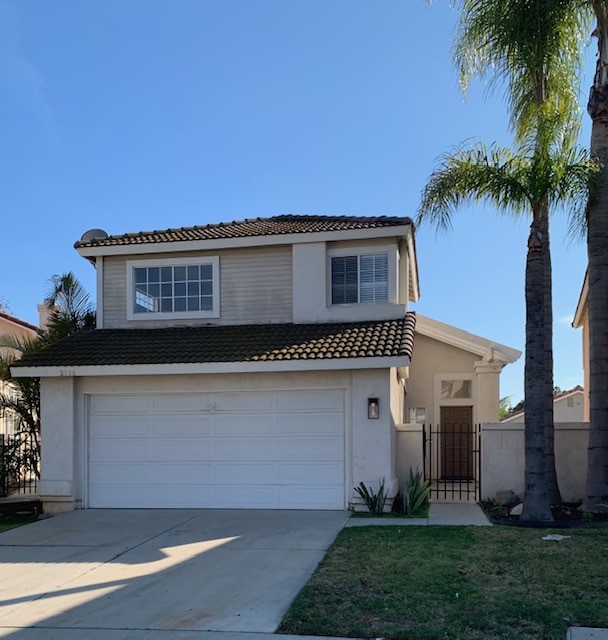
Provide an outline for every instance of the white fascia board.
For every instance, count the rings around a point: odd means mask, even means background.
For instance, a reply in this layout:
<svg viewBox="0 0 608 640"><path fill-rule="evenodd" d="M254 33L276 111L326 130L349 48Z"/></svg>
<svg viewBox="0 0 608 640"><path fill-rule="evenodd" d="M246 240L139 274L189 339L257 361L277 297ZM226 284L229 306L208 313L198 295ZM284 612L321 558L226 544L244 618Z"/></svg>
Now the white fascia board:
<svg viewBox="0 0 608 640"><path fill-rule="evenodd" d="M519 412L501 420L500 423L517 422L519 422L522 417L524 416L524 412L522 411L523 412Z"/></svg>
<svg viewBox="0 0 608 640"><path fill-rule="evenodd" d="M419 278L417 258L415 246L414 235L410 232L406 237L406 243L408 256L409 288L409 301L413 303L418 302L420 297L419 284Z"/></svg>
<svg viewBox="0 0 608 640"><path fill-rule="evenodd" d="M411 363L408 357L371 357L363 358L258 361L252 362L162 364L68 366L25 367L11 366L11 374L15 377L74 377L97 376L168 375L238 373L252 373L294 371L369 369L382 369L394 367L406 367Z"/></svg>
<svg viewBox="0 0 608 640"><path fill-rule="evenodd" d="M202 251L235 248L280 245L316 242L330 242L334 241L406 236L411 233L411 224L387 227L338 231L258 236L251 236L234 238L197 240L173 242L161 242L145 244L132 244L112 246L82 247L76 249L81 256L86 257L97 256L169 253L184 251Z"/></svg>
<svg viewBox="0 0 608 640"><path fill-rule="evenodd" d="M513 363L522 355L521 351L506 346L446 324L421 315L416 313L416 332L420 334L437 340L483 357L487 355L489 349L493 349L495 358L506 363Z"/></svg>
<svg viewBox="0 0 608 640"><path fill-rule="evenodd" d="M588 293L588 270L585 275L577 306L572 324L573 328L580 328L583 324L583 319L584 313L587 307Z"/></svg>
<svg viewBox="0 0 608 640"><path fill-rule="evenodd" d="M565 394L558 397L554 398L554 403L561 401L574 396L577 395L584 395L584 390L577 389Z"/></svg>

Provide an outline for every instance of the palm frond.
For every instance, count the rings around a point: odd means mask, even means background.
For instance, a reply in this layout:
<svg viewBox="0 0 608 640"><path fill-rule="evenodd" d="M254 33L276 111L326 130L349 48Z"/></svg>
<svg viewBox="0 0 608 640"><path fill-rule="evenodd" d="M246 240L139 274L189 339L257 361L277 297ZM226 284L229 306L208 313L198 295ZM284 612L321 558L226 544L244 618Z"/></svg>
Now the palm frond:
<svg viewBox="0 0 608 640"><path fill-rule="evenodd" d="M577 135L580 116L578 102L582 60L582 47L588 36L592 15L589 3L583 0L460 0L461 13L454 48L454 55L460 74L462 88L466 92L472 77L486 78L489 90L504 87L511 113L511 123L519 143L535 137L538 120L550 115L554 125L558 120L573 145Z"/></svg>
<svg viewBox="0 0 608 640"><path fill-rule="evenodd" d="M442 229L451 228L451 216L459 206L467 203L484 201L496 207L500 212L519 214L529 209L531 202L531 195L529 187L529 162L513 154L511 150L493 145L488 147L480 141L471 146L463 145L441 157L438 166L432 174L423 191L417 218L418 225L428 222Z"/></svg>

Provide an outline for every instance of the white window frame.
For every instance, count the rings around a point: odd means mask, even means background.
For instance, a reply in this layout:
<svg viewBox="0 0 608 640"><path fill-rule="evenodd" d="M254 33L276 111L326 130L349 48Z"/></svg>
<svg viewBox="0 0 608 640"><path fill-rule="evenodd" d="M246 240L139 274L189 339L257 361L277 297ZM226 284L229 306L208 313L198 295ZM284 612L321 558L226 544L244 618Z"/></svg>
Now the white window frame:
<svg viewBox="0 0 608 640"><path fill-rule="evenodd" d="M477 423L477 400L476 379L474 373L434 373L434 405L433 409L434 417L434 423L439 425L441 417L439 409L443 406L473 406L473 423ZM453 381L456 380L471 380L471 398L467 398L441 399L441 385L442 381Z"/></svg>
<svg viewBox="0 0 608 640"><path fill-rule="evenodd" d="M406 418L408 424L424 424L425 425L429 423L429 417L428 408L425 406L413 406L407 405L407 413ZM425 413L425 418L423 422L419 422L416 420L412 423L410 420L409 414L411 410L419 410L423 409Z"/></svg>
<svg viewBox="0 0 608 640"><path fill-rule="evenodd" d="M132 321L165 320L190 319L220 318L220 282L219 255L202 258L174 258L143 260L131 260L126 262L127 306L127 320ZM203 311L158 312L140 313L135 313L134 303L135 299L134 291L134 268L142 268L176 266L208 266L212 266L212 281L213 285L212 300L212 309Z"/></svg>
<svg viewBox="0 0 608 640"><path fill-rule="evenodd" d="M349 247L343 247L327 250L326 307L346 308L355 306L359 307L363 305L367 306L393 304L397 304L398 280L398 271L397 269L398 257L397 245L364 245ZM332 258L339 257L370 255L376 255L378 254L387 254L388 276L388 293L386 301L346 303L332 304L331 280L332 272ZM358 296L360 292L358 288Z"/></svg>

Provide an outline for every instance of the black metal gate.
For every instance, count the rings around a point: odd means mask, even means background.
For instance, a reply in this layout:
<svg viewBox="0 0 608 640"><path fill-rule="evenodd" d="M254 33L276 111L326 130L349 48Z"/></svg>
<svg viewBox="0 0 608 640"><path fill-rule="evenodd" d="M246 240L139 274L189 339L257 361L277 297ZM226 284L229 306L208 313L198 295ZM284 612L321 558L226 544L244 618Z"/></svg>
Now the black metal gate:
<svg viewBox="0 0 608 640"><path fill-rule="evenodd" d="M5 497L14 493L23 494L36 494L39 475L40 446L36 437L31 434L20 433L13 435L0 435L0 497Z"/></svg>
<svg viewBox="0 0 608 640"><path fill-rule="evenodd" d="M479 502L481 494L481 432L479 425L469 426L455 430L443 429L438 425L424 425L423 447L425 480L430 481L430 499L437 501L448 501Z"/></svg>

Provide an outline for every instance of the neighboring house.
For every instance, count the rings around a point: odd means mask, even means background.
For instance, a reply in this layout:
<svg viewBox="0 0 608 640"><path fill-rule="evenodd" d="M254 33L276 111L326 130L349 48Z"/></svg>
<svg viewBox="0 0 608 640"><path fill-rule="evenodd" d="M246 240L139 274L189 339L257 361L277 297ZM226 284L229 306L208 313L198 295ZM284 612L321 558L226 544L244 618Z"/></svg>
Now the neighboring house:
<svg viewBox="0 0 608 640"><path fill-rule="evenodd" d="M554 395L554 422L559 423L570 423L583 422L584 414L584 403L585 393L583 387L577 386L569 390L563 391ZM501 421L501 423L511 422L522 423L525 421L525 411L523 410L512 413Z"/></svg>
<svg viewBox="0 0 608 640"><path fill-rule="evenodd" d="M79 333L12 368L14 374L40 376L43 430L41 492L47 511L94 507L345 509L357 499L353 489L360 481L374 484L384 477L391 496L397 491L397 430L406 423L435 423L449 436L478 422L498 422L500 369L520 356L520 352L409 311L419 297L417 262L412 221L402 217L287 216L114 236L93 229L75 247L97 270L97 330Z"/></svg>
<svg viewBox="0 0 608 640"><path fill-rule="evenodd" d="M588 300L588 273L586 273L584 279L572 326L575 328L582 328L582 354L583 376L583 385L585 390L584 399L584 407L583 420L587 423L590 419L590 405L589 401L590 375L589 329Z"/></svg>
<svg viewBox="0 0 608 640"><path fill-rule="evenodd" d="M21 338L32 338L36 336L38 329L37 327L10 314L0 310L0 336L5 335L15 336ZM0 408L0 435L11 435L14 431L15 426L13 417L7 412ZM7 395L12 394L11 384L0 381L0 393Z"/></svg>

